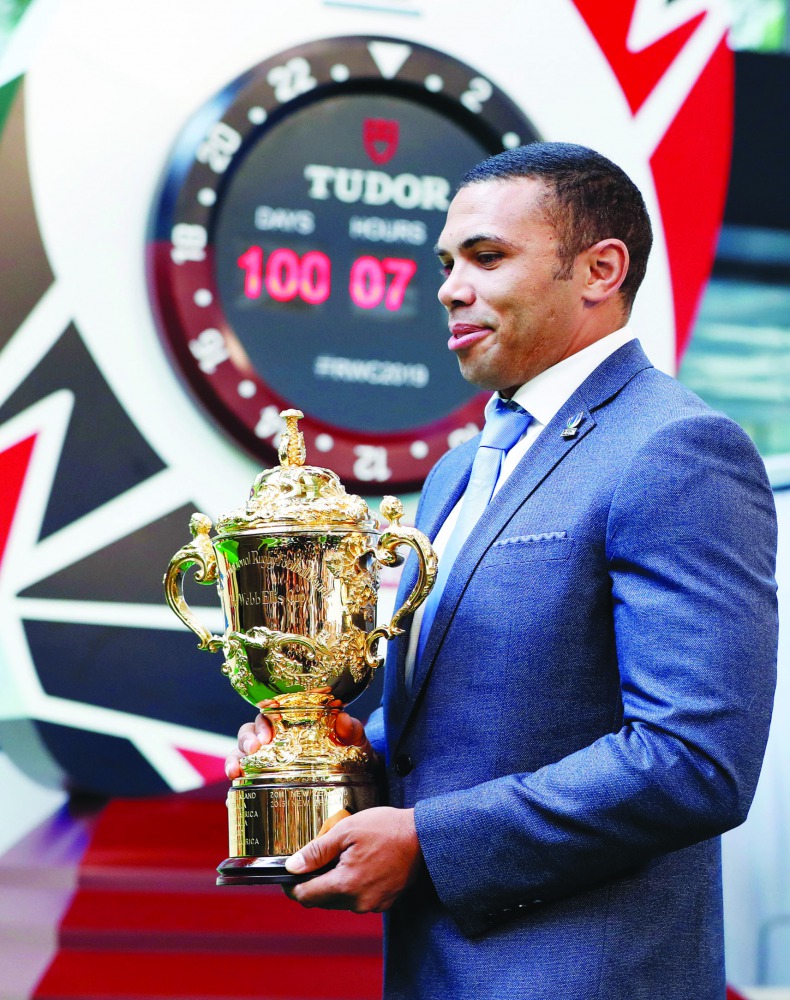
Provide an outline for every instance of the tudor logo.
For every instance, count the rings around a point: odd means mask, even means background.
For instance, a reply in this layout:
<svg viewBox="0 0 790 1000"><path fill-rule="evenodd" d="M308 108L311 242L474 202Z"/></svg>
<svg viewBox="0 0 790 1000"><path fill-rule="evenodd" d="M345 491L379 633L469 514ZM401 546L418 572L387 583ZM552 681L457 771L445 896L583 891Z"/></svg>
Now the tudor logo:
<svg viewBox="0 0 790 1000"><path fill-rule="evenodd" d="M399 123L395 120L376 118L364 119L362 136L364 149L372 161L378 165L382 165L390 161L397 151L399 139Z"/></svg>
<svg viewBox="0 0 790 1000"><path fill-rule="evenodd" d="M346 204L361 202L366 205L381 206L392 203L402 210L416 209L444 211L449 207L451 184L445 177L429 175L419 177L411 173L403 173L393 177L381 171L365 170L309 163L304 169L304 177L309 182L308 197L317 200L326 200L332 197Z"/></svg>

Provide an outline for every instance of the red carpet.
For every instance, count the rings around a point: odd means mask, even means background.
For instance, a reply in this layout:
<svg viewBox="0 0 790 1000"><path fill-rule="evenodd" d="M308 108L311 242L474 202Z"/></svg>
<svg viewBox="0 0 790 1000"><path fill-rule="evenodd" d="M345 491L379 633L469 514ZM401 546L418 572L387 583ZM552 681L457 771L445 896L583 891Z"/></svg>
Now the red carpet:
<svg viewBox="0 0 790 1000"><path fill-rule="evenodd" d="M79 868L76 891L61 921L58 950L33 995L38 1000L137 1000L170 997L192 1000L237 1000L251 996L259 1000L376 1000L381 996L381 918L303 909L286 898L278 888L216 887L214 868L227 854L227 825L223 787L154 799L112 801L102 810Z"/></svg>

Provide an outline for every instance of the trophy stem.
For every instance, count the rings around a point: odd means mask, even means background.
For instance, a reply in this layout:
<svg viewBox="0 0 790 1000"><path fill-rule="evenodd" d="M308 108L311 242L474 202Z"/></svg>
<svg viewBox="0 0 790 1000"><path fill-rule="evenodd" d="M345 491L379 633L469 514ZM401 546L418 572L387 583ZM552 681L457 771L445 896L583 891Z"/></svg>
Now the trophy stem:
<svg viewBox="0 0 790 1000"><path fill-rule="evenodd" d="M274 734L271 742L241 761L243 776L235 780L228 796L230 857L218 867L218 885L294 883L319 874L293 875L285 869L285 860L318 835L326 822L341 810L351 813L377 804L377 794L373 776L374 760L366 749L341 743L335 732L337 705L330 694L314 691L286 695L261 710L272 726Z"/></svg>
<svg viewBox="0 0 790 1000"><path fill-rule="evenodd" d="M374 767L374 761L364 748L345 745L336 734L337 703L329 693L314 691L285 695L261 709L273 729L272 741L241 761L242 774L248 777L290 769L298 760L299 770L325 774L338 769L345 771L363 771Z"/></svg>

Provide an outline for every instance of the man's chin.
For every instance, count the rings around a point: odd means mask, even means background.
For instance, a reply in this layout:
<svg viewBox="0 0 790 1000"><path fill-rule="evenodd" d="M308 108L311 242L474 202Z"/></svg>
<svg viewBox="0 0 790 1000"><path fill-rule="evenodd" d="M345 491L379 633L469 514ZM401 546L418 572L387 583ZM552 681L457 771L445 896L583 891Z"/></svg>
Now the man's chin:
<svg viewBox="0 0 790 1000"><path fill-rule="evenodd" d="M493 392L499 390L502 380L502 378L484 368L469 361L465 362L459 355L458 360L460 373L464 380L484 391Z"/></svg>

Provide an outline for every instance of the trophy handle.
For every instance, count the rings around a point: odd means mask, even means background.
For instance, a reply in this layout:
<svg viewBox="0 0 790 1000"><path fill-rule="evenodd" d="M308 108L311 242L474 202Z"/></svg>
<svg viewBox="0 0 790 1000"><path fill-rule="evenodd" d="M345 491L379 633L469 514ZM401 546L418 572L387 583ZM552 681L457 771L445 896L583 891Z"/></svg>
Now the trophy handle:
<svg viewBox="0 0 790 1000"><path fill-rule="evenodd" d="M167 603L181 621L197 635L200 640L198 648L214 652L222 648L222 637L215 636L202 625L188 606L183 594L183 575L193 565L197 566L194 577L196 582L208 585L217 581L217 566L216 559L209 535L212 528L212 521L205 515L196 513L191 516L189 528L193 536L192 541L178 550L171 560L164 578L165 595Z"/></svg>
<svg viewBox="0 0 790 1000"><path fill-rule="evenodd" d="M388 529L382 533L375 557L384 565L395 565L399 561L395 550L402 545L407 545L415 551L419 565L417 582L401 607L395 612L389 625L380 625L370 632L366 641L366 660L369 666L376 667L382 661L371 651L379 638L391 639L404 632L399 626L401 619L415 611L427 597L435 582L438 565L437 557L427 536L415 528L402 527L399 522L403 514L403 505L396 497L385 496L381 504L381 512L391 523Z"/></svg>

